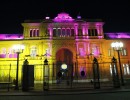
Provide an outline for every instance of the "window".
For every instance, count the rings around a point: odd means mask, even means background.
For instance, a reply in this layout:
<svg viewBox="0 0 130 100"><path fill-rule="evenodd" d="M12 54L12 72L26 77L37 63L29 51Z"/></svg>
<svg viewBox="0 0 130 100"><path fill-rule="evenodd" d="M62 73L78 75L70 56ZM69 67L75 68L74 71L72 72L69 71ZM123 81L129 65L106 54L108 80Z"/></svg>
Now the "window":
<svg viewBox="0 0 130 100"><path fill-rule="evenodd" d="M123 56L127 56L127 51L124 47L121 51L121 55Z"/></svg>
<svg viewBox="0 0 130 100"><path fill-rule="evenodd" d="M63 29L59 28L53 28L53 36L56 37L67 37L74 36L74 29L66 28L61 28Z"/></svg>
<svg viewBox="0 0 130 100"><path fill-rule="evenodd" d="M39 35L39 29L30 29L30 37L38 37Z"/></svg>
<svg viewBox="0 0 130 100"><path fill-rule="evenodd" d="M34 30L30 30L30 37L33 37L33 32L32 31Z"/></svg>
<svg viewBox="0 0 130 100"><path fill-rule="evenodd" d="M71 36L74 36L74 29L71 29Z"/></svg>
<svg viewBox="0 0 130 100"><path fill-rule="evenodd" d="M67 36L70 36L70 29L68 29L66 30Z"/></svg>
<svg viewBox="0 0 130 100"><path fill-rule="evenodd" d="M50 36L50 31L51 30L47 29L46 30L45 36Z"/></svg>
<svg viewBox="0 0 130 100"><path fill-rule="evenodd" d="M13 52L13 50L14 49L10 48L8 54L8 58L16 58L17 56L17 54Z"/></svg>
<svg viewBox="0 0 130 100"><path fill-rule="evenodd" d="M53 28L53 36L56 37L56 28Z"/></svg>
<svg viewBox="0 0 130 100"><path fill-rule="evenodd" d="M39 37L39 29L36 30L37 33L37 37Z"/></svg>
<svg viewBox="0 0 130 100"><path fill-rule="evenodd" d="M59 29L58 27L58 36L62 36L61 31L60 27Z"/></svg>
<svg viewBox="0 0 130 100"><path fill-rule="evenodd" d="M78 29L78 36L82 36L82 29Z"/></svg>
<svg viewBox="0 0 130 100"><path fill-rule="evenodd" d="M125 75L130 75L130 68L128 64L123 64L124 74Z"/></svg>
<svg viewBox="0 0 130 100"><path fill-rule="evenodd" d="M113 49L108 49L108 56L114 56L114 52Z"/></svg>
<svg viewBox="0 0 130 100"><path fill-rule="evenodd" d="M79 55L81 56L85 56L85 53L83 48L79 48Z"/></svg>
<svg viewBox="0 0 130 100"><path fill-rule="evenodd" d="M110 63L110 73L112 76L112 65Z"/></svg>
<svg viewBox="0 0 130 100"><path fill-rule="evenodd" d="M98 36L98 34L97 29L88 29L88 36Z"/></svg>
<svg viewBox="0 0 130 100"><path fill-rule="evenodd" d="M91 31L92 30L88 29L88 36L91 36Z"/></svg>
<svg viewBox="0 0 130 100"><path fill-rule="evenodd" d="M6 48L2 48L1 51L0 58L6 58Z"/></svg>
<svg viewBox="0 0 130 100"><path fill-rule="evenodd" d="M98 56L99 54L99 47L95 46L92 47L92 52L91 52L94 56Z"/></svg>
<svg viewBox="0 0 130 100"><path fill-rule="evenodd" d="M30 51L30 55L32 58L36 57L37 53L37 49L34 45L33 47L31 47Z"/></svg>
<svg viewBox="0 0 130 100"><path fill-rule="evenodd" d="M62 29L62 36L65 36L66 35L65 30L66 29Z"/></svg>
<svg viewBox="0 0 130 100"><path fill-rule="evenodd" d="M98 35L97 29L94 29L95 35L95 36L99 36Z"/></svg>
<svg viewBox="0 0 130 100"><path fill-rule="evenodd" d="M95 36L95 30L93 29L91 29L91 36Z"/></svg>
<svg viewBox="0 0 130 100"><path fill-rule="evenodd" d="M116 67L115 63L112 69L112 65L110 63L110 73L112 76L115 72L115 75L117 73L116 68Z"/></svg>

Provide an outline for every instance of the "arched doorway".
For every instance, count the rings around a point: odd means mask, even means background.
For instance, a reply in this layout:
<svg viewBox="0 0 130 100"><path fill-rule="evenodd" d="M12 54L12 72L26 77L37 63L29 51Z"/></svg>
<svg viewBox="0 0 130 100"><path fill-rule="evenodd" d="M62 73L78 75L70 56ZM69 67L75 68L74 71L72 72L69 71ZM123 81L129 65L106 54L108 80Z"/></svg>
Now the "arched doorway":
<svg viewBox="0 0 130 100"><path fill-rule="evenodd" d="M71 64L73 61L73 54L72 53L69 49L63 48L59 50L58 51L56 54L56 61L58 62L62 62L63 64L63 62L67 64Z"/></svg>
<svg viewBox="0 0 130 100"><path fill-rule="evenodd" d="M72 53L69 49L63 48L59 50L58 50L56 54L56 73L57 83L62 83L66 82L68 86L68 84L69 84L71 80L71 76L73 72L73 67L72 69L73 63L73 54Z"/></svg>

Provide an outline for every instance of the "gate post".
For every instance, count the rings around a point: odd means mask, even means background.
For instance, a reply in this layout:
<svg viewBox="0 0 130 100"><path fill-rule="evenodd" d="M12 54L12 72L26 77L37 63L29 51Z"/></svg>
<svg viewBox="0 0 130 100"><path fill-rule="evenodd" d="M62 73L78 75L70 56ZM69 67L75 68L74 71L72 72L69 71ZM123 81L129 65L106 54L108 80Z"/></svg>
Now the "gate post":
<svg viewBox="0 0 130 100"><path fill-rule="evenodd" d="M94 83L94 87L95 89L99 89L100 87L100 82L99 78L100 80L99 73L99 67L97 59L94 57L93 62L93 75Z"/></svg>
<svg viewBox="0 0 130 100"><path fill-rule="evenodd" d="M119 78L117 66L117 61L113 56L112 60L112 64L111 62L112 68L112 73L113 81L113 85L115 88L119 88L120 87L120 83Z"/></svg>
<svg viewBox="0 0 130 100"><path fill-rule="evenodd" d="M29 61L28 63L27 58L24 62L23 66L22 67L22 91L27 91L32 88L34 87L34 65L29 65Z"/></svg>
<svg viewBox="0 0 130 100"><path fill-rule="evenodd" d="M44 74L43 79L43 89L44 91L48 91L49 87L49 69L48 60L46 59L44 60L43 73L44 73L43 76Z"/></svg>
<svg viewBox="0 0 130 100"><path fill-rule="evenodd" d="M22 91L28 91L28 87L29 89L28 85L29 81L28 83L28 63L27 59L26 59L23 64L22 73Z"/></svg>

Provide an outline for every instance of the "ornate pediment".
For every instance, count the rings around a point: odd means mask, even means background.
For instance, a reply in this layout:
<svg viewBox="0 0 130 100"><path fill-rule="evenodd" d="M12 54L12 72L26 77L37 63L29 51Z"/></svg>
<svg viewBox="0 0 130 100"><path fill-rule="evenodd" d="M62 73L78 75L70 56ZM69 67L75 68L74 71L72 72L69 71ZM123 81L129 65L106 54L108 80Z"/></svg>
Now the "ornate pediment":
<svg viewBox="0 0 130 100"><path fill-rule="evenodd" d="M69 15L69 14L63 12L59 14L57 14L59 15L52 20L55 22L72 22L74 19L70 16Z"/></svg>

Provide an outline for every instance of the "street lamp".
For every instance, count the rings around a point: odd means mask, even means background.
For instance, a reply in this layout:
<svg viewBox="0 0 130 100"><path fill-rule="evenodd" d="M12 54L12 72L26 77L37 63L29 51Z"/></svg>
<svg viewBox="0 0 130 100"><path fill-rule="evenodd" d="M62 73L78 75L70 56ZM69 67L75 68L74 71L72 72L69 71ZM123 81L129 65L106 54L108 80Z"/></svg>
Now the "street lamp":
<svg viewBox="0 0 130 100"><path fill-rule="evenodd" d="M119 67L120 69L121 81L122 86L124 86L124 82L122 70L120 58L120 51L121 51L123 47L123 43L121 42L113 42L111 45L112 48L113 46L113 49L117 51L118 55Z"/></svg>
<svg viewBox="0 0 130 100"><path fill-rule="evenodd" d="M14 53L18 54L17 55L17 63L16 76L15 89L16 90L18 90L19 89L18 84L18 76L19 64L19 54L22 53L23 53L24 47L25 49L24 45L23 45L17 44L19 45L14 45L13 48Z"/></svg>

